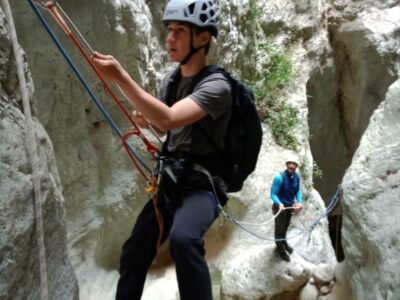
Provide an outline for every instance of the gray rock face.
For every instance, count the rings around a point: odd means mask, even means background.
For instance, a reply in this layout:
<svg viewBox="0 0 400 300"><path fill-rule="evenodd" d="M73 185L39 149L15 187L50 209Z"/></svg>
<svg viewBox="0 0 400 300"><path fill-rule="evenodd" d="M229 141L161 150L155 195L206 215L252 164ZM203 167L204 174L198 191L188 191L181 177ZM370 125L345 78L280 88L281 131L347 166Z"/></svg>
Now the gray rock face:
<svg viewBox="0 0 400 300"><path fill-rule="evenodd" d="M322 170L324 175L321 179L316 179L316 186L325 200L333 194L336 186L340 183L346 168L350 165L352 157L358 146L359 141L368 124L370 116L383 100L388 87L396 80L399 67L400 46L398 29L400 25L400 7L390 3L379 3L379 9L362 1L355 1L351 3L346 2L342 9L337 7L329 12L329 25L327 29L330 36L331 42L325 53L320 56L320 64L314 71L307 85L309 98L311 145L313 152L314 158Z"/></svg>
<svg viewBox="0 0 400 300"><path fill-rule="evenodd" d="M22 111L19 89L14 62L14 57L8 35L4 28L5 20L2 11L0 10L0 133L0 280L0 299L4 300L25 299L40 299L39 265L38 250L36 240L34 201L33 196L33 180L31 167L27 157L27 148L25 132L25 118ZM35 118L33 130L35 135L39 160L40 178L35 178L41 181L42 204L48 281L48 291L49 299L78 299L78 283L68 257L67 236L65 220L64 202L52 144L42 125ZM30 92L33 90L30 72L26 72Z"/></svg>
<svg viewBox="0 0 400 300"><path fill-rule="evenodd" d="M326 217L309 233L306 227L324 212L323 199L313 187L311 146L318 161L326 162L324 177L329 188L334 190L358 146L358 142L369 122L369 117L383 99L389 85L398 77L399 63L399 1L351 1L261 0L224 2L221 8L221 31L217 46L211 48L210 59L223 65L234 74L246 74L258 71L256 39L260 44L274 35L274 41L290 47L293 63L298 71L295 88L288 87L283 97L299 110L299 124L295 130L299 144L298 153L302 161L301 173L305 202L303 213L293 218L289 235L302 233L289 241L295 249L290 265L279 261L273 255L274 242L253 238L221 217L205 237L215 299L295 299L301 293L302 297L314 297L321 289L312 277L318 265L328 267L324 282L328 281L336 261L327 231ZM118 260L122 243L129 235L133 221L147 198L142 180L123 151L117 138L54 46L25 1L12 1L19 36L35 81L35 129L41 161L45 234L52 299L77 299L77 283L67 256L67 248L80 286L80 298L86 300L113 299L116 287ZM380 107L344 181L345 199L344 235L348 269L359 300L398 299L397 255L399 251L398 229L390 212L398 208L398 145L395 138L398 133L398 87L393 87L384 105ZM8 39L4 26L0 25L0 230L0 299L34 299L39 296L37 272L25 273L22 269L38 270L32 199L32 180L24 146L24 124ZM114 0L92 1L70 0L61 3L94 49L117 57L137 82L153 93L163 73L171 67L163 46L165 33L161 20L164 1L146 1ZM264 125L264 142L257 168L241 192L232 196L227 208L237 218L246 222L261 224L271 219L269 191L273 176L283 170L286 151L275 143L269 127ZM161 251L147 279L143 300L177 300L178 296L175 273L165 246ZM117 124L125 131L129 126L65 35L44 10L41 10ZM351 294L346 279L332 288L334 295L323 295L319 299L342 300ZM273 237L273 224L257 228L264 236ZM141 155L146 153L136 139L133 144ZM323 286L324 294L331 290L330 283ZM264 52L259 61L268 60ZM307 281L306 291L299 292Z"/></svg>
<svg viewBox="0 0 400 300"><path fill-rule="evenodd" d="M222 290L222 299L261 299L265 297L268 299L274 296L292 292L297 290L308 281L310 274L310 270L308 266L302 263L302 260L295 257L295 261L290 263L290 265L278 258L273 253L273 247L266 248L264 247L254 247L250 254L243 251L239 256L228 263L224 269L221 282Z"/></svg>
<svg viewBox="0 0 400 300"><path fill-rule="evenodd" d="M384 299L400 299L400 268L398 254L400 250L399 236L400 232L400 226L398 219L400 212L399 196L400 192L400 117L400 81L398 80L390 88L385 100L374 113L350 167L347 171L343 181L344 198L343 205L343 239L348 269L357 299L377 300Z"/></svg>
<svg viewBox="0 0 400 300"><path fill-rule="evenodd" d="M313 277L316 283L325 284L329 283L334 277L334 270L331 266L324 264L319 264L315 269L313 273Z"/></svg>

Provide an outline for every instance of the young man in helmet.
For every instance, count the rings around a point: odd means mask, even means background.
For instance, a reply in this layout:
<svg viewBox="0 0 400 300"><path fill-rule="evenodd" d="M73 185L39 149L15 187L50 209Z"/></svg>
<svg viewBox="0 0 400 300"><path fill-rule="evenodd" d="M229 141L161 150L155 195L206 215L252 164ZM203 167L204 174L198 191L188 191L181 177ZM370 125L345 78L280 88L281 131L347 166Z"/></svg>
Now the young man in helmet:
<svg viewBox="0 0 400 300"><path fill-rule="evenodd" d="M160 131L169 134L163 153L174 163L167 167L175 176L175 181L167 175L162 176L157 206L163 220L163 231L158 225L156 213L150 200L145 206L136 221L130 238L124 243L120 260L120 277L117 289L116 299L140 299L142 294L147 272L157 252L157 241L160 235L162 243L169 238L171 256L175 263L180 297L184 300L205 300L212 299L211 281L207 263L204 257L205 253L203 236L219 214L215 195L211 191L210 181L202 174L193 170L192 163L200 164L214 176L220 202L227 201L218 177L218 154L213 146L208 143L193 124L198 123L222 147L228 124L231 104L230 86L226 78L220 73L214 73L200 81L191 93L187 92L195 75L199 74L207 65L206 57L212 36L218 36L218 11L212 0L170 0L167 5L164 14L163 21L167 29L166 43L171 60L180 63L180 81L174 84L175 99L165 99L166 89L171 73L167 74L161 83L159 93L161 99L152 96L141 88L112 56L95 53L92 58L95 66L109 81L117 84L136 107L135 120L143 127L154 126Z"/></svg>
<svg viewBox="0 0 400 300"><path fill-rule="evenodd" d="M286 240L286 234L292 217L293 209L298 212L302 207L302 194L300 186L300 177L297 173L296 170L299 165L297 157L289 157L286 162L286 170L283 172L275 176L271 188L271 196L273 203L272 209L274 214L281 210L279 214L275 219L275 231L276 247L275 252L279 257L288 262L291 260L289 255L293 252L293 248L289 246Z"/></svg>

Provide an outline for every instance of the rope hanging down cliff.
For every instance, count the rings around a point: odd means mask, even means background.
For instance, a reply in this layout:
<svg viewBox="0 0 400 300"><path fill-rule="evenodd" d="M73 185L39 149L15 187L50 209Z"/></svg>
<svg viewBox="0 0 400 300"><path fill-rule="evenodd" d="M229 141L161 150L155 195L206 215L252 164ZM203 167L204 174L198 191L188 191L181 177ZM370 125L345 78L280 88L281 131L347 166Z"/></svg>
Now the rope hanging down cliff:
<svg viewBox="0 0 400 300"><path fill-rule="evenodd" d="M140 130L139 126L135 123L125 107L110 87L103 77L94 66L90 58L93 53L93 50L61 7L56 1L48 2L28 0L29 4L57 47L84 87L90 96L92 100L106 119L114 131L121 139L124 147L134 165L146 182L147 186L146 190L152 200L161 232L163 227L163 220L158 209L157 199L158 193L157 193L159 181L156 174L144 162L130 145L127 140L130 136L135 135L139 137L145 145L152 158L158 160L158 150L157 146L149 142L149 141ZM118 127L94 93L56 36L39 10L38 6L50 12L51 15L68 36L88 64L102 83L106 91L118 106L131 125L133 129L123 133ZM74 34L75 32L86 48L86 51ZM158 245L160 245L161 239L161 234L158 240ZM158 137L153 130L154 135Z"/></svg>
<svg viewBox="0 0 400 300"><path fill-rule="evenodd" d="M36 233L39 261L41 294L42 300L48 300L47 268L46 263L46 255L43 229L42 210L42 198L40 178L39 161L37 153L37 147L33 125L30 106L28 89L25 77L24 66L22 56L19 45L10 6L8 0L2 0L2 5L6 16L8 31L10 35L17 68L17 73L20 86L21 94L26 125L26 148L28 153L28 157L32 170L32 175L34 194L35 216Z"/></svg>
<svg viewBox="0 0 400 300"><path fill-rule="evenodd" d="M120 137L127 152L133 163L146 182L152 185L152 169L148 167L131 146L127 140L130 136L135 135L139 137L145 145L147 150L153 158L156 158L158 151L158 147L150 142L144 135L137 124L135 123L127 110L100 73L96 69L91 61L90 57L93 51L89 44L86 42L75 26L65 13L61 7L56 1L48 2L28 0L33 10L57 47L88 93L95 104L111 126L115 133ZM82 56L89 65L103 85L106 91L118 106L133 128L125 133L121 131L98 99L58 39L39 10L38 6L47 10L71 40ZM84 43L86 50L80 43L79 39ZM80 39L75 36L76 32Z"/></svg>

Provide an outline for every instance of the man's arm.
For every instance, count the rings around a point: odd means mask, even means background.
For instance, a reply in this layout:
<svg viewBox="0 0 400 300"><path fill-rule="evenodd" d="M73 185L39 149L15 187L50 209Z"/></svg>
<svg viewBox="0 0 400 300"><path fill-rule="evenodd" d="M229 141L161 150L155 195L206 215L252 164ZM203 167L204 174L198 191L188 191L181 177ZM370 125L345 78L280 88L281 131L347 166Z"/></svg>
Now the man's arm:
<svg viewBox="0 0 400 300"><path fill-rule="evenodd" d="M283 182L282 176L280 174L275 176L272 184L271 191L271 198L274 203L274 204L278 206L283 205L280 201L278 195L279 192L282 184Z"/></svg>
<svg viewBox="0 0 400 300"><path fill-rule="evenodd" d="M299 188L296 194L296 199L298 203L302 203L303 200L302 193L300 185Z"/></svg>
<svg viewBox="0 0 400 300"><path fill-rule="evenodd" d="M296 194L296 200L295 207L298 211L302 209L302 203L303 199L302 194L300 183L300 176L299 179L299 186L298 190Z"/></svg>
<svg viewBox="0 0 400 300"><path fill-rule="evenodd" d="M167 134L158 128L152 124L151 124L149 120L148 120L139 112L135 110L135 111L132 112L131 116L133 120L136 124L142 128L148 129L152 131L155 136L160 139L161 138Z"/></svg>
<svg viewBox="0 0 400 300"><path fill-rule="evenodd" d="M175 103L172 107L168 107L167 105L144 90L135 82L115 58L110 55L105 55L95 52L93 55L92 60L97 69L105 77L107 81L117 84L122 90L127 97L133 104L137 110L141 112L145 118L163 132L169 131L170 129L195 123L207 115L207 112L198 104L193 100L187 97Z"/></svg>

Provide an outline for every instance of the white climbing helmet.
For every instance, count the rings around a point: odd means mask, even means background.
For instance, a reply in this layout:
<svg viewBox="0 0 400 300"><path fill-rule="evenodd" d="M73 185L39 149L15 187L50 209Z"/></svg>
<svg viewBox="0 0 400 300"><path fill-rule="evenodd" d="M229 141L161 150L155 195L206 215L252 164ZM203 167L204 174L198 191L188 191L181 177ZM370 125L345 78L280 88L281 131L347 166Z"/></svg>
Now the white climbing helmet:
<svg viewBox="0 0 400 300"><path fill-rule="evenodd" d="M300 166L300 163L298 158L297 155L293 154L291 154L287 156L286 160L286 164L290 162L292 162L296 164L298 166Z"/></svg>
<svg viewBox="0 0 400 300"><path fill-rule="evenodd" d="M218 29L219 15L218 10L213 0L170 0L167 4L164 12L163 21L165 23L169 21L176 21L187 22L199 27L203 28L208 27L212 35L216 37L218 33Z"/></svg>

